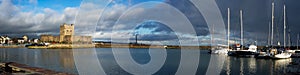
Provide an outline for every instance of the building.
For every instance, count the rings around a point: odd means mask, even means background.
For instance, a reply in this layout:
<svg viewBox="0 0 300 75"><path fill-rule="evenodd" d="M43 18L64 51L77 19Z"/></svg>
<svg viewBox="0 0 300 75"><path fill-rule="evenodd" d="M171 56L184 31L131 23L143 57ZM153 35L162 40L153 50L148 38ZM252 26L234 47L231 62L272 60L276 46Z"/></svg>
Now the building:
<svg viewBox="0 0 300 75"><path fill-rule="evenodd" d="M0 36L0 44L12 44L13 42L10 37L6 36Z"/></svg>
<svg viewBox="0 0 300 75"><path fill-rule="evenodd" d="M23 38L17 38L16 41L16 43L20 44L24 44L25 43L25 39Z"/></svg>
<svg viewBox="0 0 300 75"><path fill-rule="evenodd" d="M25 34L22 38L24 39L24 42L28 42L28 38Z"/></svg>
<svg viewBox="0 0 300 75"><path fill-rule="evenodd" d="M40 40L44 42L53 42L54 41L53 37L55 36L49 35L41 35L40 38L41 36Z"/></svg>
<svg viewBox="0 0 300 75"><path fill-rule="evenodd" d="M91 43L92 41L92 37L90 36L78 36L74 35L74 24L67 24L63 23L65 24L60 25L60 34L59 36L47 35L41 35L40 38L41 42L49 42L64 43Z"/></svg>
<svg viewBox="0 0 300 75"><path fill-rule="evenodd" d="M68 36L71 38L73 37L74 33L74 25L72 24L68 25L64 23L64 24L60 26L60 36L59 34L60 38L59 42L70 41L72 40L66 40L65 37Z"/></svg>
<svg viewBox="0 0 300 75"><path fill-rule="evenodd" d="M92 37L90 36L65 36L64 41L72 41L67 43L91 43L92 41Z"/></svg>
<svg viewBox="0 0 300 75"><path fill-rule="evenodd" d="M34 38L29 42L34 43L38 43L39 41L39 39L35 38Z"/></svg>
<svg viewBox="0 0 300 75"><path fill-rule="evenodd" d="M4 36L0 36L0 44L4 44L6 39Z"/></svg>

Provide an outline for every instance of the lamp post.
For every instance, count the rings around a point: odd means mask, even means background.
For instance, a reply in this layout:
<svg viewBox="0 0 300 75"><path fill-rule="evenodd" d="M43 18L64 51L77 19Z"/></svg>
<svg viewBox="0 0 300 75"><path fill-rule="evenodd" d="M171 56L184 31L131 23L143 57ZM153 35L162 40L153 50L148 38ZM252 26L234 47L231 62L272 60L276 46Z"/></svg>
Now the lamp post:
<svg viewBox="0 0 300 75"><path fill-rule="evenodd" d="M137 38L138 36L138 34L135 34L135 44L138 44Z"/></svg>

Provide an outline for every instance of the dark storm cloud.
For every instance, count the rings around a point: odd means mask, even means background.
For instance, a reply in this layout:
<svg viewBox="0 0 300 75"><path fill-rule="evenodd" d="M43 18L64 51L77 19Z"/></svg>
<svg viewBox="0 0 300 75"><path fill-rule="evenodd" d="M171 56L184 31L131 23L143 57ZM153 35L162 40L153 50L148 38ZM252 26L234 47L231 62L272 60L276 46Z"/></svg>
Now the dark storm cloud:
<svg viewBox="0 0 300 75"><path fill-rule="evenodd" d="M146 21L139 25L138 24L136 28L135 26L135 31L138 36L138 40L151 41L155 41L170 40L177 39L177 37L174 31L172 30L167 26L159 22L153 21ZM144 31L147 30L146 32Z"/></svg>
<svg viewBox="0 0 300 75"><path fill-rule="evenodd" d="M145 22L137 26L135 29L146 28L151 29L156 28L164 27L164 25L158 22L152 21L154 22L150 21L147 21L149 22ZM158 27L158 26L159 26L160 27Z"/></svg>
<svg viewBox="0 0 300 75"><path fill-rule="evenodd" d="M240 36L240 21L239 10L243 10L244 38L245 40L249 40L266 41L268 37L269 24L271 21L271 4L273 0L214 0L216 1L224 19L225 27L227 27L227 8L231 8L231 27L230 25L231 32L231 36L232 40L239 40ZM75 15L70 13L58 14L49 9L44 9L42 14L32 13L28 13L20 11L20 9L7 0L2 0L0 3L0 34L13 34L49 33L58 33L59 25L65 22L72 23ZM274 42L279 40L283 43L283 4L286 3L287 15L287 21L288 29L290 29L292 42L296 42L296 36L300 31L300 27L299 23L300 17L300 6L299 4L300 0L275 0L275 9L274 34L275 38ZM189 0L166 0L166 2L181 11L189 20L192 23L197 34L197 36L209 36L210 32L203 16ZM103 23L98 23L104 25L99 25L100 30L106 31L110 31L113 25L118 18L127 8L126 6L119 5L121 6L115 6L113 10L107 11L108 15L106 20L105 18ZM173 35L140 35L141 38L146 38L143 40L156 40L154 39L160 40L168 38L171 39L175 39ZM160 32L171 32L165 27L155 27L153 33ZM65 11L68 12L76 12L76 9ZM143 28L154 28L151 26L143 26ZM89 18L86 20L96 20L93 18ZM92 15L95 13L87 13L87 15ZM35 22L35 20L43 20L39 22ZM96 17L97 20L100 17Z"/></svg>
<svg viewBox="0 0 300 75"><path fill-rule="evenodd" d="M272 2L273 0L216 0L216 1L221 12L223 16L224 22L227 26L227 8L230 8L231 14L231 27L230 25L231 33L231 38L240 38L240 32L241 34L240 27L240 15L238 11L243 10L244 39L247 40L251 40L266 41L268 37L268 33L269 25L271 22L271 14ZM274 26L274 41L281 41L282 44L283 42L283 5L286 4L287 20L288 29L286 30L290 29L291 31L291 37L295 42L296 36L296 34L300 32L298 22L300 18L300 9L299 0L274 0L275 3L275 11L274 17L275 15ZM207 28L207 25L202 17L203 17L194 7L188 0L168 0L167 2L169 3L183 12L187 16L194 26L197 33L202 32L206 32L199 35L201 36L202 35L204 36L210 33Z"/></svg>
<svg viewBox="0 0 300 75"><path fill-rule="evenodd" d="M195 30L197 34L197 36L205 36L209 34L209 32L208 27L202 15L197 9L190 1L186 0L167 0L166 2L168 3L182 12L189 20L194 27Z"/></svg>
<svg viewBox="0 0 300 75"><path fill-rule="evenodd" d="M240 33L240 29L239 10L243 10L244 32L244 38L250 40L250 39L255 40L262 41L266 41L268 37L268 33L269 25L271 22L271 16L272 0L225 0L216 0L223 14L224 20L227 20L227 8L231 8L231 30L236 32L234 33ZM284 3L286 6L287 18L287 22L288 29L291 29L291 35L293 40L296 41L295 36L296 38L295 34L300 32L299 28L298 21L300 17L299 13L299 9L300 5L298 4L300 1L298 0L276 0L274 1L275 7L274 14L275 18L274 23L274 42L277 41L281 41L282 44L283 42L283 7ZM240 35L236 35L233 37L240 37ZM223 21L226 22L227 24L227 21Z"/></svg>
<svg viewBox="0 0 300 75"><path fill-rule="evenodd" d="M149 41L158 41L171 40L178 39L176 35L174 34L143 34L145 35L140 35L138 36L138 40Z"/></svg>

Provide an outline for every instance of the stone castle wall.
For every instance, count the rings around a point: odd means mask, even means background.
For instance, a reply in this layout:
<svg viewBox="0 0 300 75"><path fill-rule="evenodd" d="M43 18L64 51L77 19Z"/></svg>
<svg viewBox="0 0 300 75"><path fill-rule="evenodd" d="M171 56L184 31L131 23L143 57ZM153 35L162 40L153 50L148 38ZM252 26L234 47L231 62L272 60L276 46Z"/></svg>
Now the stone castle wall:
<svg viewBox="0 0 300 75"><path fill-rule="evenodd" d="M68 43L91 43L92 41L92 37L90 36L75 36L74 33L74 25L72 24L64 24L60 25L60 34L59 36L47 35L41 35L40 38L42 42L53 42Z"/></svg>
<svg viewBox="0 0 300 75"><path fill-rule="evenodd" d="M40 38L40 40L44 42L48 42L53 41L53 36L51 35L41 35Z"/></svg>
<svg viewBox="0 0 300 75"><path fill-rule="evenodd" d="M64 24L60 26L60 42L63 42L65 38L65 36L71 36L72 37L74 33L74 25L73 24L67 25L69 24Z"/></svg>

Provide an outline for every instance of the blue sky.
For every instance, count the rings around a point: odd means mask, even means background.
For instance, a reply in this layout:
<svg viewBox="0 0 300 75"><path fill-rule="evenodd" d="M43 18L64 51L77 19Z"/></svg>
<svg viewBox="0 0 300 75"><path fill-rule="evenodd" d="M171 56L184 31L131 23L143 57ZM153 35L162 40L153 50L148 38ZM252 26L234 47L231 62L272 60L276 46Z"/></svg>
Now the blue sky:
<svg viewBox="0 0 300 75"><path fill-rule="evenodd" d="M44 8L49 8L54 9L60 11L62 11L64 8L69 7L79 7L80 4L82 0L38 0L38 2L37 7Z"/></svg>
<svg viewBox="0 0 300 75"><path fill-rule="evenodd" d="M22 10L25 11L29 11L37 9L36 10L39 11L38 9L51 8L49 9L57 10L55 11L61 12L67 7L79 7L81 2L83 1L81 0L12 0L13 4L18 5L24 7Z"/></svg>

